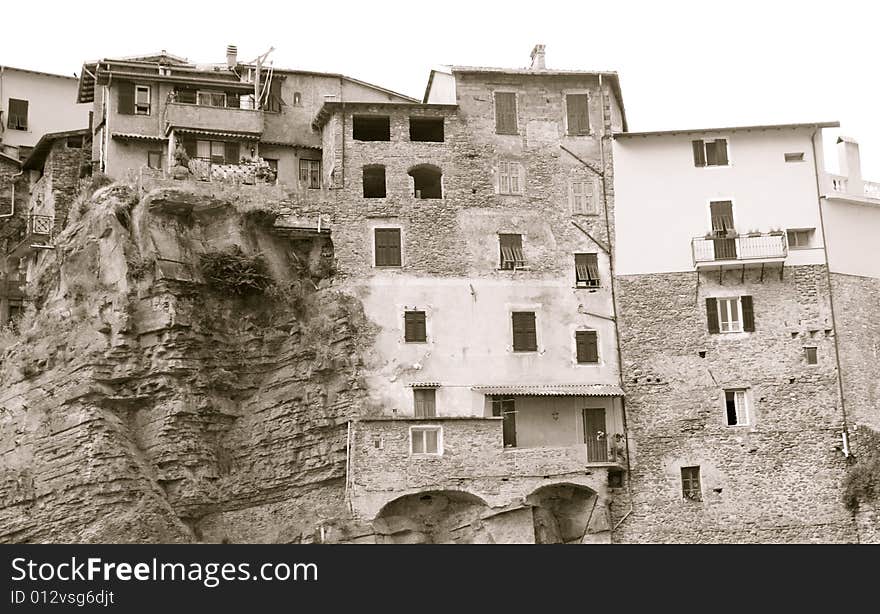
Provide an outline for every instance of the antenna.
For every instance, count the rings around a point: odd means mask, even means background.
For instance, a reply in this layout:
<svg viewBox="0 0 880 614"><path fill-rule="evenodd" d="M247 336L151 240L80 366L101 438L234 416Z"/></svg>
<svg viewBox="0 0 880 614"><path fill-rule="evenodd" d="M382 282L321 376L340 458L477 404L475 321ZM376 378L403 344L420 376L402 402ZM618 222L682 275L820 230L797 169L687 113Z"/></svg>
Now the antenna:
<svg viewBox="0 0 880 614"><path fill-rule="evenodd" d="M254 89L255 103L255 109L260 109L262 105L261 100L260 82L262 65L270 53L274 51L274 47L270 47L269 50L262 54L252 61L255 65Z"/></svg>

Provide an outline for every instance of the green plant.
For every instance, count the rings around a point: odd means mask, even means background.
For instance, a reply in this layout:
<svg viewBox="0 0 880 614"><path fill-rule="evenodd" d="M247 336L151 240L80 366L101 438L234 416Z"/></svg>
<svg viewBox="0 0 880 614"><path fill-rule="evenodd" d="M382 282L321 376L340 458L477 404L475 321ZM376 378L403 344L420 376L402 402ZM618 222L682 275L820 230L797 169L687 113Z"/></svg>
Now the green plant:
<svg viewBox="0 0 880 614"><path fill-rule="evenodd" d="M190 159L185 149L182 144L178 143L175 149L174 153L174 157L176 165L187 167Z"/></svg>
<svg viewBox="0 0 880 614"><path fill-rule="evenodd" d="M874 502L880 494L880 433L864 426L860 426L855 429L852 439L858 447L858 454L854 455L854 460L848 465L844 485L844 502L848 509L855 511L858 507L860 502Z"/></svg>
<svg viewBox="0 0 880 614"><path fill-rule="evenodd" d="M260 254L252 255L245 255L239 246L235 246L225 251L215 251L203 253L200 258L200 266L206 282L212 287L223 292L228 292L238 296L262 294L273 282L264 258Z"/></svg>
<svg viewBox="0 0 880 614"><path fill-rule="evenodd" d="M128 274L135 280L139 280L149 273L153 272L155 267L155 261L153 258L140 256L132 256L127 260Z"/></svg>

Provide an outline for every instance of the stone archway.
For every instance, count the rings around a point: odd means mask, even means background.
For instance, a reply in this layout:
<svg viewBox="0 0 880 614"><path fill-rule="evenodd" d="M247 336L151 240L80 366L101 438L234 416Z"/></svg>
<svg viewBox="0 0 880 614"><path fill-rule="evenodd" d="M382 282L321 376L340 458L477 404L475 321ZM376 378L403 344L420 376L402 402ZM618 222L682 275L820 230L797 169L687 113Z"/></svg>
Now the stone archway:
<svg viewBox="0 0 880 614"><path fill-rule="evenodd" d="M375 543L472 543L491 540L482 534L483 530L479 521L482 514L488 510L488 506L484 500L467 492L450 490L435 490L421 492L400 497L386 504L380 511L373 522L373 527L377 537Z"/></svg>
<svg viewBox="0 0 880 614"><path fill-rule="evenodd" d="M526 498L526 502L532 507L535 535L535 543L541 544L556 543L585 543L610 541L610 528L604 503L600 502L596 492L584 486L570 483L559 483L539 488Z"/></svg>

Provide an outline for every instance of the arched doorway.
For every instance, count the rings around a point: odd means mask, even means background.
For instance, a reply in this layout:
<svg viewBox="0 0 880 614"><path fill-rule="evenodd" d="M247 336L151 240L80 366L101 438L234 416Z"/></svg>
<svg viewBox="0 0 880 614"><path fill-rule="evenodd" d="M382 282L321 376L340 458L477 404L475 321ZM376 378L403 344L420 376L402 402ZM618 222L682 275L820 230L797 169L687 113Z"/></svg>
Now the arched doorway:
<svg viewBox="0 0 880 614"><path fill-rule="evenodd" d="M377 543L470 543L475 541L475 532L479 530L479 517L488 507L484 500L467 492L447 490L421 492L397 498L384 506L372 523L377 536Z"/></svg>
<svg viewBox="0 0 880 614"><path fill-rule="evenodd" d="M594 528L593 513L604 514L604 507L597 506L598 496L594 491L584 486L568 483L560 483L539 488L526 498L527 502L533 507L533 517L535 533L535 543L543 544L552 543L583 543L585 535Z"/></svg>

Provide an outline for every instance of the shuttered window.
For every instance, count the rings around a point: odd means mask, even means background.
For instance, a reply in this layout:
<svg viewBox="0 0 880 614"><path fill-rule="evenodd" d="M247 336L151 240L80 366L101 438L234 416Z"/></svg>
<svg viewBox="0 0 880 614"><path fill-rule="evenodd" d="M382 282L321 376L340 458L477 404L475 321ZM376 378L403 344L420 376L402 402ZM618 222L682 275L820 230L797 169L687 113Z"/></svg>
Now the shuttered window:
<svg viewBox="0 0 880 614"><path fill-rule="evenodd" d="M710 213L713 232L717 235L721 236L725 236L730 232L734 231L734 224L732 210L732 201L712 201L710 204Z"/></svg>
<svg viewBox="0 0 880 614"><path fill-rule="evenodd" d="M581 254L575 254L576 285L583 287L599 287L600 281L597 253L583 253Z"/></svg>
<svg viewBox="0 0 880 614"><path fill-rule="evenodd" d="M570 94L566 96L568 135L588 135L590 131L588 109L588 94Z"/></svg>
<svg viewBox="0 0 880 614"><path fill-rule="evenodd" d="M516 94L511 92L496 92L494 96L495 100L496 134L517 134Z"/></svg>
<svg viewBox="0 0 880 614"><path fill-rule="evenodd" d="M706 298L706 304L708 328L710 333L721 333L754 332L755 328L753 302L752 297L747 295L738 297L712 298Z"/></svg>
<svg viewBox="0 0 880 614"><path fill-rule="evenodd" d="M499 164L499 193L504 194L522 194L522 185L520 173L520 166L517 162L501 161Z"/></svg>
<svg viewBox="0 0 880 614"><path fill-rule="evenodd" d="M401 266L401 250L400 229L396 228L377 228L375 231L375 266Z"/></svg>
<svg viewBox="0 0 880 614"><path fill-rule="evenodd" d="M426 313L423 311L408 311L404 313L405 342L426 342Z"/></svg>
<svg viewBox="0 0 880 614"><path fill-rule="evenodd" d="M414 388L414 416L417 418L431 418L436 417L436 390L433 388Z"/></svg>
<svg viewBox="0 0 880 614"><path fill-rule="evenodd" d="M183 103L196 104L197 100L197 94L196 90L191 90L183 89L177 91L177 101Z"/></svg>
<svg viewBox="0 0 880 614"><path fill-rule="evenodd" d="M515 270L516 268L525 266L524 257L522 247L522 236L519 234L499 234L500 252L500 268L503 270Z"/></svg>
<svg viewBox="0 0 880 614"><path fill-rule="evenodd" d="M270 112L280 112L281 108L284 103L281 94L281 81L276 78L272 78L269 85L269 90L267 94L264 109Z"/></svg>
<svg viewBox="0 0 880 614"><path fill-rule="evenodd" d="M597 180L587 179L583 180L573 180L570 184L570 193L571 209L573 214L594 214L598 213L597 202L597 197L599 193Z"/></svg>
<svg viewBox="0 0 880 614"><path fill-rule="evenodd" d="M598 354L597 331L576 331L575 335L576 339L576 354L578 363L598 363Z"/></svg>
<svg viewBox="0 0 880 614"><path fill-rule="evenodd" d="M717 139L713 141L695 140L692 143L695 166L699 167L712 166L722 166L729 165L727 139Z"/></svg>
<svg viewBox="0 0 880 614"><path fill-rule="evenodd" d="M512 312L513 351L537 351L536 328L535 312Z"/></svg>
<svg viewBox="0 0 880 614"><path fill-rule="evenodd" d="M28 130L28 112L29 102L26 100L10 98L8 104L8 115L7 128L17 130Z"/></svg>
<svg viewBox="0 0 880 614"><path fill-rule="evenodd" d="M120 114L133 115L135 111L135 85L130 82L118 82L118 89L117 112Z"/></svg>

